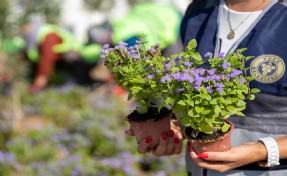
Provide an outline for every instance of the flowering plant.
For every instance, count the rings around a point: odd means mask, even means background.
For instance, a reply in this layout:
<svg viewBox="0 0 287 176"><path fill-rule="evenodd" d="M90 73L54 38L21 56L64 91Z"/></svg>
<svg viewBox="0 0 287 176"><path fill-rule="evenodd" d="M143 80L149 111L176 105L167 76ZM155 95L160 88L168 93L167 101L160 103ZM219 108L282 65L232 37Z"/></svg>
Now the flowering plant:
<svg viewBox="0 0 287 176"><path fill-rule="evenodd" d="M165 66L161 64L166 61L166 58L162 57L159 48L159 44L157 44L148 49L145 48L143 38L139 38L136 45L128 47L126 42L120 42L113 48L109 48L109 45L104 45L101 52L101 56L106 67L111 71L114 76L115 82L124 89L129 92L129 99L134 98L138 104L137 111L140 113L146 113L149 107L157 104L157 107L161 107L164 105L161 88L161 85L158 80L153 78L156 72L155 68L160 68Z"/></svg>
<svg viewBox="0 0 287 176"><path fill-rule="evenodd" d="M174 55L167 59L167 61L164 66L156 68L157 71L161 73L161 78L160 83L166 105L170 105L174 113L178 115L180 120L183 125L191 127L193 130L191 137L196 138L201 131L204 134L212 134L225 133L230 129L230 125L226 120L229 116L234 115L245 116L242 112L246 107L245 99L253 100L256 97L253 95L261 90L254 88L251 91L249 87L249 82L254 79L246 74L247 68L245 68L245 62L253 57L246 57L241 53L247 49L240 49L233 53L224 57L224 53L219 53L219 56L213 58L211 52L205 55L208 59L209 67L206 69L198 66L202 65L204 62L201 56L195 49L197 45L196 40L191 40L183 53Z"/></svg>
<svg viewBox="0 0 287 176"><path fill-rule="evenodd" d="M224 54L220 53L218 57L213 58L211 53L206 54L210 68L206 69L202 67L204 60L196 50L197 43L194 39L190 41L185 51L166 58L160 55L159 45L156 45L147 50L144 46L142 38L137 45L128 48L126 43L121 42L113 48L109 48L105 45L102 51L102 56L105 64L112 72L115 76L115 81L130 93L130 97L135 97L139 103L137 110L143 113L147 111L147 107L151 105L156 101L159 108L164 106L170 107L173 112L178 115L179 119L183 125L191 127L195 132L191 134L195 139L200 132L207 134L226 133L230 128L230 124L225 120L232 115L244 116L242 112L246 107L245 99L255 99L255 94L260 90L255 88L250 91L249 82L254 79L246 74L247 68L245 68L245 62L253 57L243 57L242 52L246 49L240 49L235 52L224 57Z"/></svg>

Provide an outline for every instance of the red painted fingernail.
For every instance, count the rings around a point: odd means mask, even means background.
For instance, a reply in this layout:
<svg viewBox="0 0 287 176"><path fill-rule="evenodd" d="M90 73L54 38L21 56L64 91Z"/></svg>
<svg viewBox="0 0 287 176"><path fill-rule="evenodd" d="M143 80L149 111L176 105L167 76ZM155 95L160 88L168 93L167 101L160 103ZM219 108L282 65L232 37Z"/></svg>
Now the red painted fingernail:
<svg viewBox="0 0 287 176"><path fill-rule="evenodd" d="M198 157L204 159L208 158L208 154L204 153L200 153L202 154L198 154Z"/></svg>
<svg viewBox="0 0 287 176"><path fill-rule="evenodd" d="M188 142L188 152L191 152L191 144L192 143Z"/></svg>
<svg viewBox="0 0 287 176"><path fill-rule="evenodd" d="M162 138L163 140L167 140L167 133L163 133L162 136Z"/></svg>
<svg viewBox="0 0 287 176"><path fill-rule="evenodd" d="M180 141L178 137L177 136L174 140L175 143L178 144L180 143Z"/></svg>
<svg viewBox="0 0 287 176"><path fill-rule="evenodd" d="M148 144L152 141L152 137L150 136L148 136L145 141L146 144Z"/></svg>
<svg viewBox="0 0 287 176"><path fill-rule="evenodd" d="M170 138L171 137L174 137L174 131L171 129L169 133Z"/></svg>

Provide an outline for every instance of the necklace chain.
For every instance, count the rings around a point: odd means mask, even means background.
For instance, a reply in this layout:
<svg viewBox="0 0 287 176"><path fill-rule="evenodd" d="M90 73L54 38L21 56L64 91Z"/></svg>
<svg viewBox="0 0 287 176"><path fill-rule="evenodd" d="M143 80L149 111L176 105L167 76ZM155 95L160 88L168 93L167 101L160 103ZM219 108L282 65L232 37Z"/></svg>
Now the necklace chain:
<svg viewBox="0 0 287 176"><path fill-rule="evenodd" d="M252 13L256 11L260 5L261 6L265 1L266 0L261 0L263 1L259 3L245 18L234 28L232 28L231 18L230 11L230 3L228 3L228 21L230 29L230 31L228 35L227 36L228 40L229 38L230 40L235 38L235 31L250 17Z"/></svg>

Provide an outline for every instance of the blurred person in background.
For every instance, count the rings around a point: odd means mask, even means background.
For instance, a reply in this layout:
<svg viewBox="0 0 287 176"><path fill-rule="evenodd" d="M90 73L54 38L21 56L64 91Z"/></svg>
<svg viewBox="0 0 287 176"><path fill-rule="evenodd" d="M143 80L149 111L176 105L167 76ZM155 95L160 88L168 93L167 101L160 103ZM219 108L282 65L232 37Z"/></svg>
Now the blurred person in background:
<svg viewBox="0 0 287 176"><path fill-rule="evenodd" d="M144 45L148 48L157 43L159 43L163 55L168 56L182 51L183 47L179 35L180 21L181 23L182 16L178 10L174 7L168 4L163 3L145 2L135 6L124 16L99 25L94 25L89 28L88 33L89 43L104 44L108 44L111 46L117 45L116 44L121 41L126 42L130 46L135 45L139 35L145 35L144 41L148 42ZM120 93L124 93L120 88L116 86L115 91ZM112 81L112 77L113 76L109 75L110 78L105 79ZM99 65L102 71L105 70L102 65Z"/></svg>
<svg viewBox="0 0 287 176"><path fill-rule="evenodd" d="M146 36L145 39L148 43L146 45L147 48L157 43L160 43L160 47L164 53L169 54L175 53L182 50L182 45L179 36L179 30L180 24L182 17L179 11L174 7L168 4L162 3L147 2L136 5L129 11L127 15L119 18L116 18L110 22L106 22L102 24L98 25L91 26L88 32L89 39L89 43L93 43L106 44L114 45L121 41L127 42L129 46L135 45L138 38L137 35L142 34Z"/></svg>
<svg viewBox="0 0 287 176"><path fill-rule="evenodd" d="M86 85L96 82L90 77L90 72L96 63L99 57L100 45L96 44L85 45L81 42L69 31L54 24L38 22L31 22L22 27L22 32L26 44L24 50L24 54L28 59L32 65L32 71L31 75L32 79L32 84L29 90L30 94L36 92L46 87L54 76L55 83L62 84L71 81L77 84Z"/></svg>

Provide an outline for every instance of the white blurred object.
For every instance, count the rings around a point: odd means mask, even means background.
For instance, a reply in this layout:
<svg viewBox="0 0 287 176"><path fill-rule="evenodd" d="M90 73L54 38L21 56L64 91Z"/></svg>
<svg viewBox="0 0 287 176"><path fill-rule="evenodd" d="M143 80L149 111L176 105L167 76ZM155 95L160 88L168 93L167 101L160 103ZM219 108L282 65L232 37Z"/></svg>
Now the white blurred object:
<svg viewBox="0 0 287 176"><path fill-rule="evenodd" d="M83 41L87 41L87 29L92 25L96 24L100 24L105 20L123 16L129 9L128 4L126 0L116 0L115 3L114 7L110 12L106 13L98 12L94 11L90 11L84 7L84 2L81 0L63 0L62 3L62 10L61 15L60 24L72 30L76 36L78 38ZM188 5L191 1L192 0L154 0L158 2L168 3L173 5L177 8L178 8L181 13L184 13Z"/></svg>

